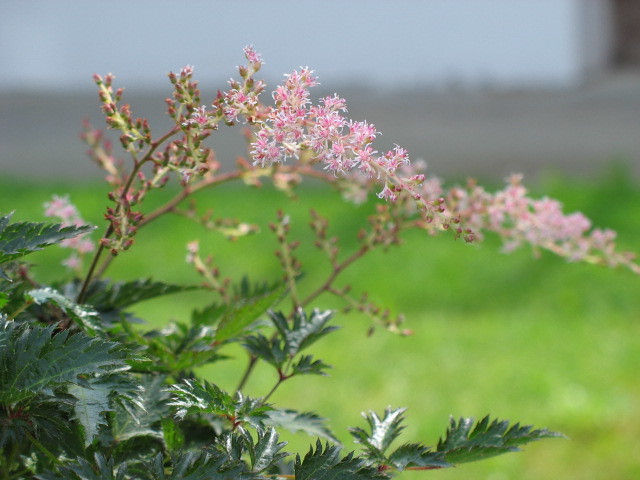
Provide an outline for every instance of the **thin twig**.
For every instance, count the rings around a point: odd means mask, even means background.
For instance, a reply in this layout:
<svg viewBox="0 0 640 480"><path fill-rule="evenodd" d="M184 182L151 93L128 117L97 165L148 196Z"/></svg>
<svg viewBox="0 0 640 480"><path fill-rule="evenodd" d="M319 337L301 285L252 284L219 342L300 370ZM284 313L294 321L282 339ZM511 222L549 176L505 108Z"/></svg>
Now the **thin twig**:
<svg viewBox="0 0 640 480"><path fill-rule="evenodd" d="M322 285L319 287L300 303L302 307L307 305L324 292L329 290L332 284L340 273L370 250L370 246L367 244L363 245L349 257L334 267L331 273Z"/></svg>

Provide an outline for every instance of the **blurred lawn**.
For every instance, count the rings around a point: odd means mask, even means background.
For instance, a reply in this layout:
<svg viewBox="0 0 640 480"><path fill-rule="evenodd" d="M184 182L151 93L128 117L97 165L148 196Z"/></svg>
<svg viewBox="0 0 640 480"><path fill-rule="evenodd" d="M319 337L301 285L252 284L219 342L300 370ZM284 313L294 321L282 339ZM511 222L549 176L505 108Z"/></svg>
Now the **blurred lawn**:
<svg viewBox="0 0 640 480"><path fill-rule="evenodd" d="M549 440L526 447L526 451L445 471L404 473L401 478L479 479L640 479L640 322L640 278L624 270L615 271L588 265L572 264L546 253L536 260L526 248L507 256L499 253L499 242L491 237L479 245L467 245L446 235L434 238L412 231L402 248L373 254L346 272L342 283L353 283L355 292L367 291L375 302L405 313L414 335L404 339L380 330L367 339L368 320L354 314L335 318L343 328L315 347L313 352L335 367L329 379L301 378L284 385L272 399L278 406L317 411L330 419L336 434L352 449L347 426L363 424L358 412L372 408L379 412L388 405L409 407L405 440L434 444L445 430L449 415L483 417L486 413L563 432L571 440ZM278 208L291 213L293 237L311 239L307 211L311 206L330 219L332 232L345 240L345 252L356 244L352 238L374 203L358 207L342 203L337 196L320 186L307 187L295 203L274 190L250 190L237 185L199 194L199 201L220 215L228 215L260 223L263 233L231 243L179 217L164 218L142 230L136 246L115 261L108 276L122 280L148 276L168 282L193 283L200 281L184 261L186 242L200 237L202 252L213 254L223 273L236 279L247 273L255 280L268 280L279 274L273 252L277 246L266 225L275 219ZM613 169L596 182L572 180L549 174L536 184L533 194L558 197L569 211L582 210L599 226L618 230L620 248L640 251L640 187L632 183L624 169ZM100 225L107 190L101 185L45 184L7 178L0 180L1 211L16 210L15 219L43 220L41 204L55 194L69 193L87 220ZM202 305L210 294L190 293L140 305L137 311L156 325L173 318L184 318L194 305ZM301 288L309 291L328 269L309 241L298 249L306 272ZM206 370L210 379L233 389L246 360L240 356ZM57 264L67 253L57 248L31 256L41 280L56 278L61 271ZM255 375L248 386L249 394L264 395L275 380L266 369L264 375ZM308 437L293 436L291 449L307 449ZM319 298L318 307L337 307L332 298Z"/></svg>

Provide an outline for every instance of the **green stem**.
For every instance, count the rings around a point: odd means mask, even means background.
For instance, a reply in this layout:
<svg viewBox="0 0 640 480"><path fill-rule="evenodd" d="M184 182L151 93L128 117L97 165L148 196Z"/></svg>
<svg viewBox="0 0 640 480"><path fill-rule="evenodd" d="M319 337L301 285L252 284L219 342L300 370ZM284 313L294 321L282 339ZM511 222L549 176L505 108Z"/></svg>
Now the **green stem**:
<svg viewBox="0 0 640 480"><path fill-rule="evenodd" d="M244 388L247 382L257 363L258 358L254 355L250 355L249 362L245 371L236 389L236 393L241 392Z"/></svg>
<svg viewBox="0 0 640 480"><path fill-rule="evenodd" d="M79 294L77 295L76 303L81 304L84 302L86 295L88 287L90 283L99 260L105 248L105 246L101 243L99 246L88 271ZM103 238L107 238L113 233L113 228L110 224Z"/></svg>
<svg viewBox="0 0 640 480"><path fill-rule="evenodd" d="M34 302L31 300L26 302L14 312L7 317L8 320L12 320L16 318L16 317L30 306Z"/></svg>
<svg viewBox="0 0 640 480"><path fill-rule="evenodd" d="M261 404L266 404L269 398L270 398L280 385L282 383L288 378L280 376L279 380L276 383L264 398L262 399Z"/></svg>
<svg viewBox="0 0 640 480"><path fill-rule="evenodd" d="M26 434L27 438L48 458L56 465L58 465L61 463L57 457L56 457L29 432L27 430Z"/></svg>

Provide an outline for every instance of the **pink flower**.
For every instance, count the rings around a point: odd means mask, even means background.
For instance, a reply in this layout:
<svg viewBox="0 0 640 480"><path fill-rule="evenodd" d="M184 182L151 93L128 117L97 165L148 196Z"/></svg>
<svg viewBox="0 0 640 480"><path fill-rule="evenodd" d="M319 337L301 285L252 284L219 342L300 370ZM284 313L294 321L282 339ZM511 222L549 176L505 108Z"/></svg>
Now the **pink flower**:
<svg viewBox="0 0 640 480"><path fill-rule="evenodd" d="M250 46L247 46L243 49L245 54L246 59L254 65L262 65L263 61L261 55L255 51L252 45L248 45Z"/></svg>
<svg viewBox="0 0 640 480"><path fill-rule="evenodd" d="M187 65L181 69L180 76L183 78L190 77L193 75L193 71L194 67L189 65Z"/></svg>
<svg viewBox="0 0 640 480"><path fill-rule="evenodd" d="M78 218L78 213L76 207L70 203L69 197L68 195L62 196L54 195L52 201L44 204L45 208L45 216L50 217L59 217L65 225L73 224L76 218Z"/></svg>
<svg viewBox="0 0 640 480"><path fill-rule="evenodd" d="M207 106L203 105L195 109L190 115L189 119L182 123L183 126L194 125L202 127L206 127L209 121L209 117L206 111L206 107Z"/></svg>
<svg viewBox="0 0 640 480"><path fill-rule="evenodd" d="M387 200L392 202L396 200L398 195L389 185L386 181L385 186L381 192L377 194L378 198Z"/></svg>
<svg viewBox="0 0 640 480"><path fill-rule="evenodd" d="M45 215L49 217L59 217L63 226L81 226L87 224L81 217L76 207L71 203L68 195L62 196L54 195L52 201L44 204L45 210ZM87 234L83 234L61 241L60 247L69 248L76 251L66 260L62 263L75 271L80 269L82 256L93 251L95 247L93 242L87 236Z"/></svg>

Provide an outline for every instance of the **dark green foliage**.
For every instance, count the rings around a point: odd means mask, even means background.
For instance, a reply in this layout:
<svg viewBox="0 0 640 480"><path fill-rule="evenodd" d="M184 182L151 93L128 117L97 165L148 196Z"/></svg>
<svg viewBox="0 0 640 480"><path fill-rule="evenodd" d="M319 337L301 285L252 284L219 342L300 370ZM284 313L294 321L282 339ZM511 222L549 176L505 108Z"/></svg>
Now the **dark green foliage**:
<svg viewBox="0 0 640 480"><path fill-rule="evenodd" d="M187 415L212 414L225 418L230 422L233 429L242 424L248 423L254 426L260 426L262 421L267 417L267 412L273 408L258 400L243 397L242 393L238 393L233 397L215 385L211 384L205 380L201 381L184 380L182 384L174 384L168 390L172 395L169 405L176 408L175 417L182 419Z"/></svg>
<svg viewBox="0 0 640 480"><path fill-rule="evenodd" d="M126 465L122 465L114 472L114 462L112 458L108 460L97 452L94 457L94 464L83 458L79 458L76 462L60 467L59 474L52 472L48 472L35 476L41 480L124 480L131 477L126 476Z"/></svg>
<svg viewBox="0 0 640 480"><path fill-rule="evenodd" d="M279 436L274 428L269 427L265 429L257 428L257 439L254 445L252 437L248 430L243 430L242 433L249 456L250 460L250 465L253 472L262 472L275 465L282 459L290 455L289 453L280 451L286 446L286 442L279 442Z"/></svg>
<svg viewBox="0 0 640 480"><path fill-rule="evenodd" d="M355 441L363 446L365 457L375 463L401 470L411 467L425 469L450 467L462 463L476 461L510 452L517 451L521 445L544 438L560 437L560 434L546 430L535 430L530 426L521 427L518 423L509 428L509 421L490 420L488 416L483 419L473 428L474 420L461 418L458 422L452 419L445 438L440 440L435 451L421 444L404 444L389 455L386 453L390 446L403 430L404 408L393 409L388 407L381 418L373 411L364 416L368 423L369 429L355 428L350 429Z"/></svg>
<svg viewBox="0 0 640 480"><path fill-rule="evenodd" d="M190 325L179 322L173 323L161 330L152 330L144 334L134 329L128 322L124 321L121 324L132 343L142 348L141 353L148 359L135 364L135 368L139 371L178 375L182 372L190 372L195 368L215 361L224 358L219 352L215 344L215 330L208 326Z"/></svg>
<svg viewBox="0 0 640 480"><path fill-rule="evenodd" d="M4 215L0 216L0 264L11 261L33 252L40 250L45 247L93 230L93 226L68 226L64 227L60 224L56 224L23 222L9 223L13 213Z"/></svg>
<svg viewBox="0 0 640 480"><path fill-rule="evenodd" d="M447 462L443 454L439 452L433 452L430 448L418 443L411 443L405 444L396 449L388 458L388 464L394 468L400 471L413 467L420 469L436 469L454 466Z"/></svg>
<svg viewBox="0 0 640 480"><path fill-rule="evenodd" d="M158 454L151 461L146 463L143 471L139 472L140 476L138 478L146 480L231 480L256 478L248 475L246 463L239 460L229 461L228 457L222 452L217 450L203 452L185 452L172 459L168 465L165 464L166 460L162 454ZM171 473L167 474L168 469Z"/></svg>
<svg viewBox="0 0 640 480"><path fill-rule="evenodd" d="M99 339L92 338L80 333L71 336L67 330L54 335L54 327L31 327L13 322L1 321L0 326L0 344L3 348L0 352L0 404L13 405L33 398L38 395L55 395L54 390L67 384L74 384L84 388L90 388L86 376L103 375L127 369L125 355L115 344Z"/></svg>
<svg viewBox="0 0 640 480"><path fill-rule="evenodd" d="M372 412L365 416L369 427L350 430L363 453L342 455L340 446L324 420L315 413L276 408L265 402L282 381L303 374L323 375L329 365L302 352L336 328L328 325L332 311L294 309L289 315L269 310L285 295L283 283L251 285L245 278L223 302L193 311L188 321L175 320L162 329L145 331L130 324L134 316L126 309L139 302L195 288L144 280L114 284L105 280L91 282L82 305L73 300L80 293L78 281L52 285L38 285L17 272L27 267L14 261L7 270L12 281L0 280L0 474L7 478L38 478L42 480L184 480L261 480L286 474L298 480L369 480L385 478L400 470L443 468L508 452L536 439L558 436L552 432L484 419L473 428L473 420L452 421L446 436L434 450L417 443L405 443L394 450L390 447L402 432L405 409L386 409L382 418ZM249 398L242 393L243 382L233 395L199 376L198 367L227 358L223 350L233 342L242 342L251 357L250 367L261 359L275 368L279 380L265 398ZM0 218L0 260L9 261L88 230L36 224L8 224L9 216ZM334 442L323 446L319 438L303 459L297 454L292 464L277 430L299 431ZM26 236L20 241L17 231Z"/></svg>
<svg viewBox="0 0 640 480"><path fill-rule="evenodd" d="M94 308L77 304L54 289L48 287L27 291L26 296L31 299L38 305L44 305L48 303L54 305L60 309L80 328L87 333L93 335L104 330L100 316Z"/></svg>
<svg viewBox="0 0 640 480"><path fill-rule="evenodd" d="M356 442L362 445L364 449L364 455L372 462L394 468L398 470L403 470L408 467L433 468L440 468L453 466L446 462L443 453L433 452L422 444L404 444L388 456L386 452L395 439L399 436L403 429L404 413L407 409L401 408L393 409L388 406L382 419L374 412L370 412L363 417L368 421L369 431L361 428L351 428L350 431Z"/></svg>
<svg viewBox="0 0 640 480"><path fill-rule="evenodd" d="M306 314L303 310L296 311L293 317L293 321L288 321L283 312L270 312L269 316L274 324L284 342L284 349L289 356L294 356L324 336L338 328L334 326L327 327L326 325L333 315L332 311L322 311L314 309L308 318Z"/></svg>
<svg viewBox="0 0 640 480"><path fill-rule="evenodd" d="M188 291L200 288L196 286L187 286L168 284L149 279L126 282L117 282L113 283L103 280L92 283L87 295L87 302L93 305L99 312L108 312L114 310L121 310L143 301L166 295Z"/></svg>
<svg viewBox="0 0 640 480"><path fill-rule="evenodd" d="M438 442L437 451L444 453L446 460L454 464L476 461L509 452L518 451L520 446L540 439L547 438L561 437L561 434L543 429L535 429L531 426L521 426L517 424L509 427L509 421L496 419L492 421L486 416L474 426L474 420L470 418L462 418L457 421L452 418L445 438Z"/></svg>
<svg viewBox="0 0 640 480"><path fill-rule="evenodd" d="M351 453L340 459L341 448L337 446L331 446L327 444L324 448L320 440L317 440L315 452L312 447L301 462L299 454L297 455L294 466L295 476L296 480L360 480L382 478L388 477L364 460L356 457Z"/></svg>
<svg viewBox="0 0 640 480"><path fill-rule="evenodd" d="M4 428L0 446L9 441L21 441L25 435L30 435L49 425L58 431L53 437L57 437L67 429L66 423L68 416L79 421L83 428L84 441L87 446L92 442L100 425L105 424L105 413L111 409L110 405L115 398L128 403L136 403L139 386L120 373L128 368L125 362L125 355L115 344L81 334L69 335L69 330L54 334L53 327L29 327L24 324L2 321L0 327L0 402L4 407Z"/></svg>
<svg viewBox="0 0 640 480"><path fill-rule="evenodd" d="M363 417L368 421L370 431L368 432L360 428L352 428L350 431L358 443L362 444L366 451L367 456L376 461L385 461L385 453L391 444L399 435L404 428L401 424L404 419L403 414L407 410L403 408L395 409L388 408L384 411L384 416L381 420L375 412L371 412Z"/></svg>
<svg viewBox="0 0 640 480"><path fill-rule="evenodd" d="M226 310L219 321L216 332L216 342L220 343L235 339L244 333L247 328L255 322L283 296L285 289L284 285L279 284L273 287L264 286L255 288L252 292L246 280L242 282L239 292L234 296L235 300L232 307Z"/></svg>
<svg viewBox="0 0 640 480"><path fill-rule="evenodd" d="M308 318L306 313L300 309L295 312L292 321L288 320L281 312L269 312L269 316L277 331L278 335L273 335L270 340L262 334L248 336L245 340L245 346L251 354L271 364L277 369L282 380L289 378L297 374L309 374L324 375L323 370L330 367L320 360L315 360L309 355L301 356L294 364L293 359L302 351L327 334L337 329L337 327L326 325L333 315L331 311L322 312L315 309Z"/></svg>

